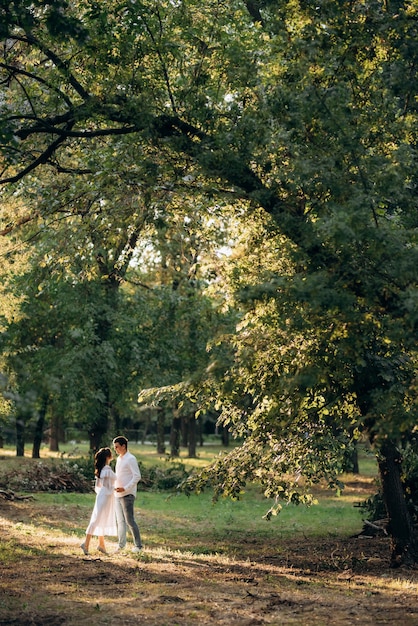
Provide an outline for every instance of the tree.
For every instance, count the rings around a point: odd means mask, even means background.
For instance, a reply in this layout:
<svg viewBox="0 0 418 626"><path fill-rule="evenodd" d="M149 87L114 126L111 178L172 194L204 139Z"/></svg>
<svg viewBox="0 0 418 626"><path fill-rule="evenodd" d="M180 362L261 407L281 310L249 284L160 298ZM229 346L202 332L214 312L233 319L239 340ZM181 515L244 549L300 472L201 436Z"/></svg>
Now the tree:
<svg viewBox="0 0 418 626"><path fill-rule="evenodd" d="M222 312L223 298L214 299L211 293L211 284L214 274L214 261L215 251L224 245L228 230L226 226L228 208L221 204L209 211L196 212L196 206L205 207L205 198L196 191L191 198L174 196L171 202L159 207L159 216L150 232L148 238L143 239L137 250L137 274L142 281L154 286L149 299L151 327L149 351L148 382L140 393L140 400L152 403L160 409L161 416L166 412L171 416L170 454L175 457L180 455L181 435L189 450L189 456L196 456L196 408L187 397L187 387L203 375L208 364L207 344L212 336L228 324L228 316ZM163 447L160 440L159 449Z"/></svg>
<svg viewBox="0 0 418 626"><path fill-rule="evenodd" d="M4 183L19 189L28 176L39 176L49 167L93 177L84 157L75 168L72 158L76 141L89 153L98 137L134 136L142 151L159 152L159 163L174 163L183 177L189 165L208 189L247 201L251 214L261 207L288 244L292 271L268 283L270 318L276 322L288 354L286 378L257 376L263 369L257 358L259 346L255 341L254 352L243 350L239 335L234 349L240 360L250 355L255 367L249 378L257 383L243 396L249 381L231 374L230 420L250 436L234 458L234 468L245 459L245 476L258 475L260 463L280 462L276 469L285 469L292 460L277 454L276 427L285 428L291 415L289 433L299 432L298 444L282 453L311 456L307 474L327 473L331 463L318 466L312 461L338 449L335 433L343 433L351 409L355 426L369 437L378 452L393 541L393 563L417 559L417 545L397 476L399 445L415 426L416 312L416 107L417 20L415 4L401 2L335 3L258 2L190 3L173 8L172 3L127 3L122 13L111 1L97 5L51 3L43 15L36 5L15 4L5 13L4 31L7 36L3 65L3 84L9 85L3 104ZM296 370L291 340L303 335L305 365ZM291 316L290 328L282 329L284 307ZM283 395L270 391L279 378ZM310 433L311 447L303 445L305 429ZM278 496L287 490L273 479ZM242 381L237 400L233 382ZM259 287L257 299L265 301L267 297Z"/></svg>
<svg viewBox="0 0 418 626"><path fill-rule="evenodd" d="M128 333L128 326L123 320L124 312L118 309L121 299L119 292L128 270L138 236L147 219L147 209L140 194L133 192L129 185L120 185L116 172L113 177L103 177L99 186L73 184L68 174L58 182L48 179L49 186L39 201L28 196L27 203L36 215L21 230L20 235L32 242L27 272L13 282L13 290L25 301L21 309L24 318L11 321L2 335L10 353L9 366L16 372L21 370L18 361L26 368L22 381L33 389L49 388L49 383L40 384L50 369L55 372L55 379L59 379L59 395L61 407L51 405L51 409L68 415L70 406L80 423L84 423L90 435L91 448L97 448L115 416L127 379L124 372L127 362L125 352L120 362L123 342L130 346L130 354L136 354L132 347L139 345L138 337L128 339L119 331L122 327ZM117 206L118 211L103 213L110 198ZM36 358L30 367L32 349L36 351ZM17 254L23 245L22 242L16 245Z"/></svg>
<svg viewBox="0 0 418 626"><path fill-rule="evenodd" d="M257 173L235 182L259 200L281 232L297 247L292 253L294 268L290 276L276 276L250 292L247 297L271 304L259 304L235 342L238 365L229 386L236 390L238 381L249 394L249 408L233 404L225 418L237 422L238 432L252 433L244 448L231 455L231 466L215 467L219 483L226 476L228 488L237 493L249 475L263 475L267 494L278 493L274 476L305 463L304 473L315 478L339 466L331 457L322 468L313 458L322 450L335 457L338 432L347 440L349 422L368 437L377 451L393 541L392 564L417 560L417 542L402 494L399 477L402 444L415 427L414 395L416 364L416 279L413 268L416 262L414 143L410 141L410 126L417 112L409 100L415 88L408 78L401 90L400 71L409 77L416 58L415 23L408 7L400 14L372 5L364 15L359 6L350 7L350 17L334 5L326 4L318 8L282 14L291 43L286 54L276 61L277 85L265 86L260 107L268 120L263 138L266 148L257 153ZM265 345L266 333L257 332L261 315L264 332L267 317L277 328L274 340ZM288 358L268 358L284 342ZM300 332L297 356L290 353L294 332ZM282 485L282 496L297 497L294 491ZM241 464L249 471L227 472ZM384 131L379 124L384 112L386 122ZM287 437L298 444L289 450ZM280 340L276 333L284 328L286 335ZM256 362L261 353L264 363ZM253 351L247 345L254 340Z"/></svg>

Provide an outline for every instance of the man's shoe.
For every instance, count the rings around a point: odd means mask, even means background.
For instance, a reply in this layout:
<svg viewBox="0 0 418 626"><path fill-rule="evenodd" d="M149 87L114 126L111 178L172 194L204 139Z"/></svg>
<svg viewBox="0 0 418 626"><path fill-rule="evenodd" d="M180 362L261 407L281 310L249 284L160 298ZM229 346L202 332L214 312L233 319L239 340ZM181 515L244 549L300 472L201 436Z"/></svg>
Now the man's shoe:
<svg viewBox="0 0 418 626"><path fill-rule="evenodd" d="M113 552L115 554L124 552L125 548L123 546L123 548L119 546L118 547L117 546Z"/></svg>
<svg viewBox="0 0 418 626"><path fill-rule="evenodd" d="M131 552L133 553L137 553L141 552L141 548L140 548L136 546L132 548Z"/></svg>

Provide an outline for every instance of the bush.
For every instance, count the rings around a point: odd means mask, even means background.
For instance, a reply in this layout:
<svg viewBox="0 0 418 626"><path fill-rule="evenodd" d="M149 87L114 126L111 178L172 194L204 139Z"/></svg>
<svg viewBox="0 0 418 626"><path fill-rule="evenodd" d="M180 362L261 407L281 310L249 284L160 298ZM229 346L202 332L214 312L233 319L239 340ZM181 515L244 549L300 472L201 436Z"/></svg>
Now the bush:
<svg viewBox="0 0 418 626"><path fill-rule="evenodd" d="M360 503L359 507L364 511L366 515L366 519L371 522L385 518L387 514L382 495L380 488L378 492L361 503Z"/></svg>
<svg viewBox="0 0 418 626"><path fill-rule="evenodd" d="M151 490L171 491L175 490L180 483L189 476L184 464L179 462L171 463L167 467L155 466L145 470L141 468L142 480L143 486Z"/></svg>

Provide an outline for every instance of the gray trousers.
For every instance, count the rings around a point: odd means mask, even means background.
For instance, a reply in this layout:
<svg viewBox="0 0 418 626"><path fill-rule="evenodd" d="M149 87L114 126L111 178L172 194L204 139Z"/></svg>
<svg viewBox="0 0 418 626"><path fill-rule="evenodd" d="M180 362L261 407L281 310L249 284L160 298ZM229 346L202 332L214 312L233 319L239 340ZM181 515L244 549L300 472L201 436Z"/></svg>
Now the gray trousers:
<svg viewBox="0 0 418 626"><path fill-rule="evenodd" d="M131 531L135 546L141 549L142 545L139 527L135 520L134 513L135 496L130 494L122 497L116 497L116 516L118 531L118 543L120 548L124 548L127 540L126 535L128 526Z"/></svg>

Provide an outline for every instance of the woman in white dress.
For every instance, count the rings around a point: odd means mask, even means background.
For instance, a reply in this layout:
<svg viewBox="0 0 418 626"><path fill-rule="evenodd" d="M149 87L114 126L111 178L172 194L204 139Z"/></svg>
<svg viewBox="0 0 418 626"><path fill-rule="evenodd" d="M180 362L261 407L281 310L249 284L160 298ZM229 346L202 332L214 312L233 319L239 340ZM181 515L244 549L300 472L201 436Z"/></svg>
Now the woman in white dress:
<svg viewBox="0 0 418 626"><path fill-rule="evenodd" d="M115 506L114 487L116 479L116 475L111 468L109 464L112 459L112 452L110 448L102 448L95 454L95 486L96 498L95 503L89 524L86 530L86 539L80 546L85 555L88 555L89 546L92 535L98 535L98 550L104 554L106 554L104 535L117 536L117 531L115 511Z"/></svg>

